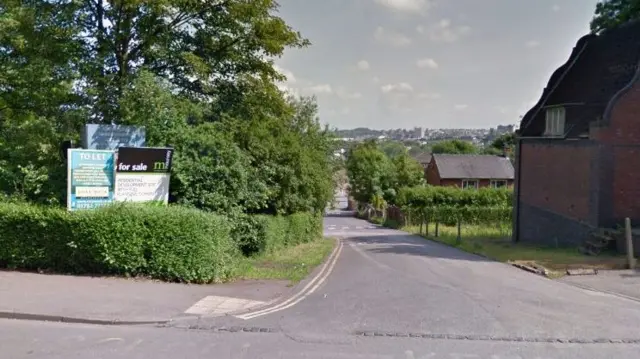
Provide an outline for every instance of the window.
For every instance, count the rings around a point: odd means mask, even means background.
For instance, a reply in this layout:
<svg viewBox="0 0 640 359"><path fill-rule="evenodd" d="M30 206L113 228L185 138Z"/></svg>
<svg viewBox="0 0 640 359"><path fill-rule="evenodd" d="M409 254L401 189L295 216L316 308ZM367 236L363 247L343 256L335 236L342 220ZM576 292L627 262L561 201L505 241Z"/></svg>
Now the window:
<svg viewBox="0 0 640 359"><path fill-rule="evenodd" d="M546 112L546 121L545 136L560 136L564 135L565 115L565 111L564 107L554 107L552 108L548 108Z"/></svg>
<svg viewBox="0 0 640 359"><path fill-rule="evenodd" d="M473 180L465 179L467 180L462 180L462 188L465 189L477 189L478 187L478 180Z"/></svg>
<svg viewBox="0 0 640 359"><path fill-rule="evenodd" d="M493 188L502 188L507 186L507 181L505 180L491 180L490 182L490 186Z"/></svg>

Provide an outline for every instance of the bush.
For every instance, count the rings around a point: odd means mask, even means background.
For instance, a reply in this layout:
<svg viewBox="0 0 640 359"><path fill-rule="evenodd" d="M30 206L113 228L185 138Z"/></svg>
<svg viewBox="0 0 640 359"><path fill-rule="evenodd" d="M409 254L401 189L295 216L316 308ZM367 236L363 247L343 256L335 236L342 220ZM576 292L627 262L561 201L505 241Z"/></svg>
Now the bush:
<svg viewBox="0 0 640 359"><path fill-rule="evenodd" d="M512 215L512 207L449 207L441 206L439 207L432 207L424 208L423 211L412 213L418 218L422 218L426 221L432 223L440 223L451 226L456 225L459 220L463 224L476 224L507 223L511 221Z"/></svg>
<svg viewBox="0 0 640 359"><path fill-rule="evenodd" d="M427 186L419 186L417 187L405 187L400 190L398 196L398 205L404 207L419 208L444 206L451 207L511 207L513 191L509 189L482 188L477 190L466 190L455 187Z"/></svg>
<svg viewBox="0 0 640 359"><path fill-rule="evenodd" d="M38 269L85 274L145 275L164 280L201 283L223 281L230 278L238 260L237 249L232 240L229 227L224 217L176 206L162 207L125 204L119 204L90 211L67 212L63 209L42 207L25 204L0 203L0 266L9 268Z"/></svg>
<svg viewBox="0 0 640 359"><path fill-rule="evenodd" d="M322 216L309 212L304 212L285 216L256 215L238 214L229 217L231 222L233 223L232 236L238 247L245 256L251 256L266 252L271 252L289 246L294 246L303 243L309 242L322 236Z"/></svg>

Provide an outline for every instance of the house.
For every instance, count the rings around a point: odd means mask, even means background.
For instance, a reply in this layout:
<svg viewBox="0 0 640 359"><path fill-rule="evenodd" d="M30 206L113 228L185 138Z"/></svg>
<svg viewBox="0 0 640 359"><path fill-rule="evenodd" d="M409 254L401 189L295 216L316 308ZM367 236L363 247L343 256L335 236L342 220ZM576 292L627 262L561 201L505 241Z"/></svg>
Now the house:
<svg viewBox="0 0 640 359"><path fill-rule="evenodd" d="M515 148L516 164L516 178L514 190L514 212L513 235L515 241L568 245L581 245L595 229L622 226L625 217L629 217L633 223L640 224L640 41L640 21L635 21L599 34L586 35L578 41L566 63L554 72L536 105L523 116L517 135Z"/></svg>
<svg viewBox="0 0 640 359"><path fill-rule="evenodd" d="M421 164L425 171L428 165L431 160L431 153L427 152L421 152L412 156L417 162Z"/></svg>
<svg viewBox="0 0 640 359"><path fill-rule="evenodd" d="M514 168L510 160L506 156L484 155L433 154L426 170L426 179L428 184L438 186L455 186L463 188L469 188L492 187L496 188L512 186L514 179Z"/></svg>

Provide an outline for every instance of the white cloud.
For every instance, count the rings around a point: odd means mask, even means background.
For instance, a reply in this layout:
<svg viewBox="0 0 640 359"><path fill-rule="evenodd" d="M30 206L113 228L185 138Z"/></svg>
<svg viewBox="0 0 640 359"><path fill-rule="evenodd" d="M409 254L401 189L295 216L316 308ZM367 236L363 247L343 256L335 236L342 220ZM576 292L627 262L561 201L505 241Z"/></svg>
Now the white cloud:
<svg viewBox="0 0 640 359"><path fill-rule="evenodd" d="M380 81L379 77L375 76L372 78L372 82L376 84L380 82Z"/></svg>
<svg viewBox="0 0 640 359"><path fill-rule="evenodd" d="M356 65L359 70L364 71L365 71L370 69L370 65L367 60L362 60L358 62L357 65Z"/></svg>
<svg viewBox="0 0 640 359"><path fill-rule="evenodd" d="M278 72L286 77L286 81L285 82L292 84L297 82L297 80L293 73L290 71L286 69L282 68L276 64L274 64L274 69Z"/></svg>
<svg viewBox="0 0 640 359"><path fill-rule="evenodd" d="M560 11L560 6L556 4L555 3L552 7L552 11L556 12Z"/></svg>
<svg viewBox="0 0 640 359"><path fill-rule="evenodd" d="M421 92L423 93L419 93L417 96L418 99L435 100L439 99L442 97L439 93L425 92Z"/></svg>
<svg viewBox="0 0 640 359"><path fill-rule="evenodd" d="M320 85L315 85L308 88L307 90L315 94L329 94L333 92L333 91L332 87L328 84L318 84Z"/></svg>
<svg viewBox="0 0 640 359"><path fill-rule="evenodd" d="M498 112L502 114L507 114L509 111L510 110L506 107L502 106L497 106L493 108Z"/></svg>
<svg viewBox="0 0 640 359"><path fill-rule="evenodd" d="M400 82L402 83L392 84L388 84L384 85L380 88L383 93L404 92L412 92L413 88L410 84L405 82Z"/></svg>
<svg viewBox="0 0 640 359"><path fill-rule="evenodd" d="M363 95L359 92L351 92L347 90L343 87L338 87L335 92L338 97L342 99L348 100L359 99L363 97Z"/></svg>
<svg viewBox="0 0 640 359"><path fill-rule="evenodd" d="M437 62L434 59L430 58L424 58L416 61L416 66L420 68L424 68L437 69L439 66Z"/></svg>
<svg viewBox="0 0 640 359"><path fill-rule="evenodd" d="M458 104L453 107L457 110L464 110L468 108L468 105L466 104Z"/></svg>
<svg viewBox="0 0 640 359"><path fill-rule="evenodd" d="M525 46L528 48L534 48L539 46L540 44L541 43L535 40L531 40L527 42L526 42Z"/></svg>
<svg viewBox="0 0 640 359"><path fill-rule="evenodd" d="M394 11L406 13L424 13L430 8L432 4L432 0L375 0L376 3Z"/></svg>
<svg viewBox="0 0 640 359"><path fill-rule="evenodd" d="M386 29L378 25L374 33L374 39L379 42L383 43L387 43L396 46L406 46L411 44L412 40L408 37L402 33Z"/></svg>
<svg viewBox="0 0 640 359"><path fill-rule="evenodd" d="M442 19L437 23L427 27L419 25L415 28L418 33L427 35L430 40L434 42L440 42L449 43L456 42L464 36L471 32L471 28L468 26L452 26L450 19Z"/></svg>

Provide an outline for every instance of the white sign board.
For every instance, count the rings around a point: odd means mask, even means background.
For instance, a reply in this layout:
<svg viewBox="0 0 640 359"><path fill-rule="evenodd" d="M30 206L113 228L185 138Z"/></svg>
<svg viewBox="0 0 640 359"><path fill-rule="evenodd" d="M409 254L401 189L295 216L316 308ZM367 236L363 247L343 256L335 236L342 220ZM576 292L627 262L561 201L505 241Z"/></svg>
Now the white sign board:
<svg viewBox="0 0 640 359"><path fill-rule="evenodd" d="M170 174L166 173L117 173L115 184L115 201L146 202L155 202L167 204L169 195Z"/></svg>

